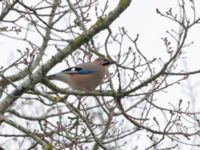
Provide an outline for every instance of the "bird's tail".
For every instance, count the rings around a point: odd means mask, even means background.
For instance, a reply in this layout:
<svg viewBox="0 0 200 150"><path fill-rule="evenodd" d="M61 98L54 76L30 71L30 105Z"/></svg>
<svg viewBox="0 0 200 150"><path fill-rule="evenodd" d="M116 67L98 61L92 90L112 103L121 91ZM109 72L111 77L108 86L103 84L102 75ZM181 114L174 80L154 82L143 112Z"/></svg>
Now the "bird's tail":
<svg viewBox="0 0 200 150"><path fill-rule="evenodd" d="M47 79L51 80L55 80L56 78L56 74L52 74L54 75L49 75L48 74Z"/></svg>
<svg viewBox="0 0 200 150"><path fill-rule="evenodd" d="M65 82L69 82L70 78L69 80L69 76L70 75L61 73L57 73L55 74L54 74L47 76L47 79L52 80L59 80Z"/></svg>

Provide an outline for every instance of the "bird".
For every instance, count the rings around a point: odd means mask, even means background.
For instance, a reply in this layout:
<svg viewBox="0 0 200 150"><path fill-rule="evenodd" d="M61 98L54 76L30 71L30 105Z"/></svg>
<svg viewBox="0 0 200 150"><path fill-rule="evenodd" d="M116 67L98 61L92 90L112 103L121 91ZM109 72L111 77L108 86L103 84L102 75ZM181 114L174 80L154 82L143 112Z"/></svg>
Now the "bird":
<svg viewBox="0 0 200 150"><path fill-rule="evenodd" d="M68 84L73 90L89 91L94 90L97 86L101 84L110 65L113 64L114 64L114 62L104 58L100 58L100 57L98 58L92 62L88 62L80 64L79 64L76 66L68 68L58 73L47 76L47 79L52 80L58 80Z"/></svg>

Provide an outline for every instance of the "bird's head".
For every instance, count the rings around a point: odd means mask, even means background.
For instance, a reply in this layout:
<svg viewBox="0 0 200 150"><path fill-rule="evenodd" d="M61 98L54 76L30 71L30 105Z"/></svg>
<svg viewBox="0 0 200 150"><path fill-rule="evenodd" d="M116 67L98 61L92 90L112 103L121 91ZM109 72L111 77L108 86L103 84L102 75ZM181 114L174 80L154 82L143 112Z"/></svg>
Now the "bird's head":
<svg viewBox="0 0 200 150"><path fill-rule="evenodd" d="M112 64L114 64L114 62L105 58L96 58L98 59L94 60L94 64L95 63L99 65L101 65L107 67L111 65Z"/></svg>

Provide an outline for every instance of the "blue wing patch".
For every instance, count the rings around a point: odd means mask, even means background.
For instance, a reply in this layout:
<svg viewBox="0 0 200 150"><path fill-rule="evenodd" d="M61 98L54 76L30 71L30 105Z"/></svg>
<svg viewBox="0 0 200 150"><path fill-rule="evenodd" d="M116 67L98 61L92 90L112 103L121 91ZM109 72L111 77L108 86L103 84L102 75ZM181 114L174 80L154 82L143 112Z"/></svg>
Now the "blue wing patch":
<svg viewBox="0 0 200 150"><path fill-rule="evenodd" d="M90 74L96 72L93 70L80 68L78 67L71 67L62 71L63 72L70 74Z"/></svg>
<svg viewBox="0 0 200 150"><path fill-rule="evenodd" d="M90 74L96 72L93 70L86 69L83 69L79 70L79 73L82 74Z"/></svg>

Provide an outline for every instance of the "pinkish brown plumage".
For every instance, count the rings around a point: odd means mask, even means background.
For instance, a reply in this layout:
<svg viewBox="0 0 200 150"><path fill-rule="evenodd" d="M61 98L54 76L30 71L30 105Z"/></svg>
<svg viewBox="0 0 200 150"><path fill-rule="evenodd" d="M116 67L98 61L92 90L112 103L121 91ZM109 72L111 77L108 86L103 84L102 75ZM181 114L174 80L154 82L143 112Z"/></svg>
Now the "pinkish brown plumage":
<svg viewBox="0 0 200 150"><path fill-rule="evenodd" d="M98 58L92 62L89 62L77 65L77 66L69 68L58 73L48 76L47 77L48 79L53 80L58 80L62 81L66 83L73 89L78 90L89 91L95 89L98 85L102 83L103 78L104 78L109 66L113 63L112 62L102 58Z"/></svg>

